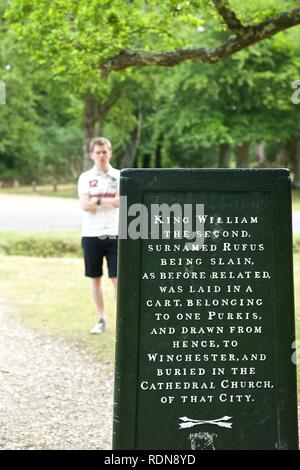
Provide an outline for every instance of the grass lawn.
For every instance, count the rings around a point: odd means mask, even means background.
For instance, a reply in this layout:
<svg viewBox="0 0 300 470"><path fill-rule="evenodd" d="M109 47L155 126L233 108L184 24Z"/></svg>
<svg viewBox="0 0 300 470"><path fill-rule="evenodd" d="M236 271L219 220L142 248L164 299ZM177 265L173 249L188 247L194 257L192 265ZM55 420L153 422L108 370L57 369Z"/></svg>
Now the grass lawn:
<svg viewBox="0 0 300 470"><path fill-rule="evenodd" d="M14 242L27 239L38 238L44 240L48 240L57 239L70 241L74 242L78 242L78 239L80 239L80 231L75 230L67 231L61 231L57 232L53 231L43 231L24 230L20 231L0 231L0 241L4 243L8 243L9 241Z"/></svg>
<svg viewBox="0 0 300 470"><path fill-rule="evenodd" d="M300 189L297 189L292 191L292 206L294 211L300 211Z"/></svg>
<svg viewBox="0 0 300 470"><path fill-rule="evenodd" d="M298 395L300 400L300 253L296 253L294 256L294 278L295 300L295 307L296 329L296 336L298 343L298 352L297 356L298 360L297 374L298 384Z"/></svg>
<svg viewBox="0 0 300 470"><path fill-rule="evenodd" d="M75 343L84 351L102 361L110 362L114 360L115 322L115 302L113 288L108 278L104 278L105 286L108 326L106 333L102 335L88 335L89 329L96 323L97 319L91 297L89 279L85 278L83 272L83 261L79 259L36 258L19 256L6 256L0 255L0 284L2 301L15 305L15 314L23 319L25 324L32 328L41 329L51 335L60 336Z"/></svg>
<svg viewBox="0 0 300 470"><path fill-rule="evenodd" d="M0 194L8 194L33 195L37 195L58 197L77 198L77 188L76 184L59 184L57 187L57 191L54 191L52 185L41 185L36 186L36 190L34 193L31 185L27 186L21 186L18 188L0 188Z"/></svg>

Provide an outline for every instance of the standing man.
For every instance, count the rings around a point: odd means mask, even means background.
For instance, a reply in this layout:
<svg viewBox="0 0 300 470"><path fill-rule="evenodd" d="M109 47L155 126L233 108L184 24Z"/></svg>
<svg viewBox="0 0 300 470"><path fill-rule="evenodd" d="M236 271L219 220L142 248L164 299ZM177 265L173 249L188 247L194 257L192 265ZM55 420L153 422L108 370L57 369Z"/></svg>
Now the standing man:
<svg viewBox="0 0 300 470"><path fill-rule="evenodd" d="M85 275L91 278L93 298L97 309L98 317L98 322L89 332L94 334L105 332L106 322L104 303L104 295L102 281L102 272L103 258L106 257L109 275L116 293L117 283L117 245L118 223L119 191L119 185L120 171L114 168L109 164L112 157L112 147L110 141L103 137L96 137L90 143L90 157L93 161L94 165L92 169L81 174L78 183L78 194L82 208L84 212L82 226L82 246L84 255L85 269Z"/></svg>

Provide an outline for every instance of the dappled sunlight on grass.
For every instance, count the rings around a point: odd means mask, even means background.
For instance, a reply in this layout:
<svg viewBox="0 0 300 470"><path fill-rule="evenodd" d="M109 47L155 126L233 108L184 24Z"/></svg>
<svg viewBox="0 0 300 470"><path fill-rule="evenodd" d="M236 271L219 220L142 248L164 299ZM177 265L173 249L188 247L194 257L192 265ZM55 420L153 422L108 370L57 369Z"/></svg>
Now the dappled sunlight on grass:
<svg viewBox="0 0 300 470"><path fill-rule="evenodd" d="M300 189L297 189L292 191L292 209L295 211L300 211Z"/></svg>
<svg viewBox="0 0 300 470"><path fill-rule="evenodd" d="M77 198L77 188L75 184L59 184L57 187L57 191L54 192L53 185L37 185L34 192L32 186L32 185L21 186L18 188L11 187L5 188L0 188L0 194L15 194L37 196L47 196L58 197Z"/></svg>
<svg viewBox="0 0 300 470"><path fill-rule="evenodd" d="M106 312L108 320L108 327L105 334L93 337L88 334L89 330L97 321L95 310L91 297L90 280L84 277L83 266L83 259L48 259L24 257L2 256L0 270L1 283L4 288L4 300L15 301L15 314L20 315L29 327L46 329L46 333L77 341L79 345L84 345L93 354L103 360L112 361L114 354L115 320L115 302L113 289L109 279L105 276L104 282L106 299Z"/></svg>

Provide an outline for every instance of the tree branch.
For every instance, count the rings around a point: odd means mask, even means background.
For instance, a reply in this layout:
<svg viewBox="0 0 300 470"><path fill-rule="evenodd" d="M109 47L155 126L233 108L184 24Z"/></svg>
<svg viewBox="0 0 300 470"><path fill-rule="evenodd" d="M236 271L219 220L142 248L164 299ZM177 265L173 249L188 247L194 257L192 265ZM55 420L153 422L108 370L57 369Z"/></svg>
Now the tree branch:
<svg viewBox="0 0 300 470"><path fill-rule="evenodd" d="M230 30L234 32L238 35L242 35L245 30L248 28L244 26L237 17L235 12L230 9L227 5L227 1L225 0L212 0L215 7L218 12L223 19L225 23Z"/></svg>
<svg viewBox="0 0 300 470"><path fill-rule="evenodd" d="M280 13L256 25L239 28L239 34L232 37L219 46L210 48L206 47L187 47L175 49L174 51L147 51L140 49L124 50L114 57L98 65L104 75L112 71L122 70L132 66L166 66L171 67L188 60L195 60L207 63L215 63L225 59L237 52L265 39L272 37L279 32L300 24L300 7L292 10Z"/></svg>

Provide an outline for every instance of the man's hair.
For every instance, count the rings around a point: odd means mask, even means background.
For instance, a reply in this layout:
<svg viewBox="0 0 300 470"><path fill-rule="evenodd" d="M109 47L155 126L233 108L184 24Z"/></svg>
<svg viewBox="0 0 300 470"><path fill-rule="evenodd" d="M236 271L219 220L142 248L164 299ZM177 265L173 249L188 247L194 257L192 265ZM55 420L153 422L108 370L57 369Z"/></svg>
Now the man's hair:
<svg viewBox="0 0 300 470"><path fill-rule="evenodd" d="M112 146L110 141L107 138L103 137L96 137L92 139L89 145L90 154L91 153L92 153L94 149L95 146L101 146L105 145L111 150L112 150Z"/></svg>

